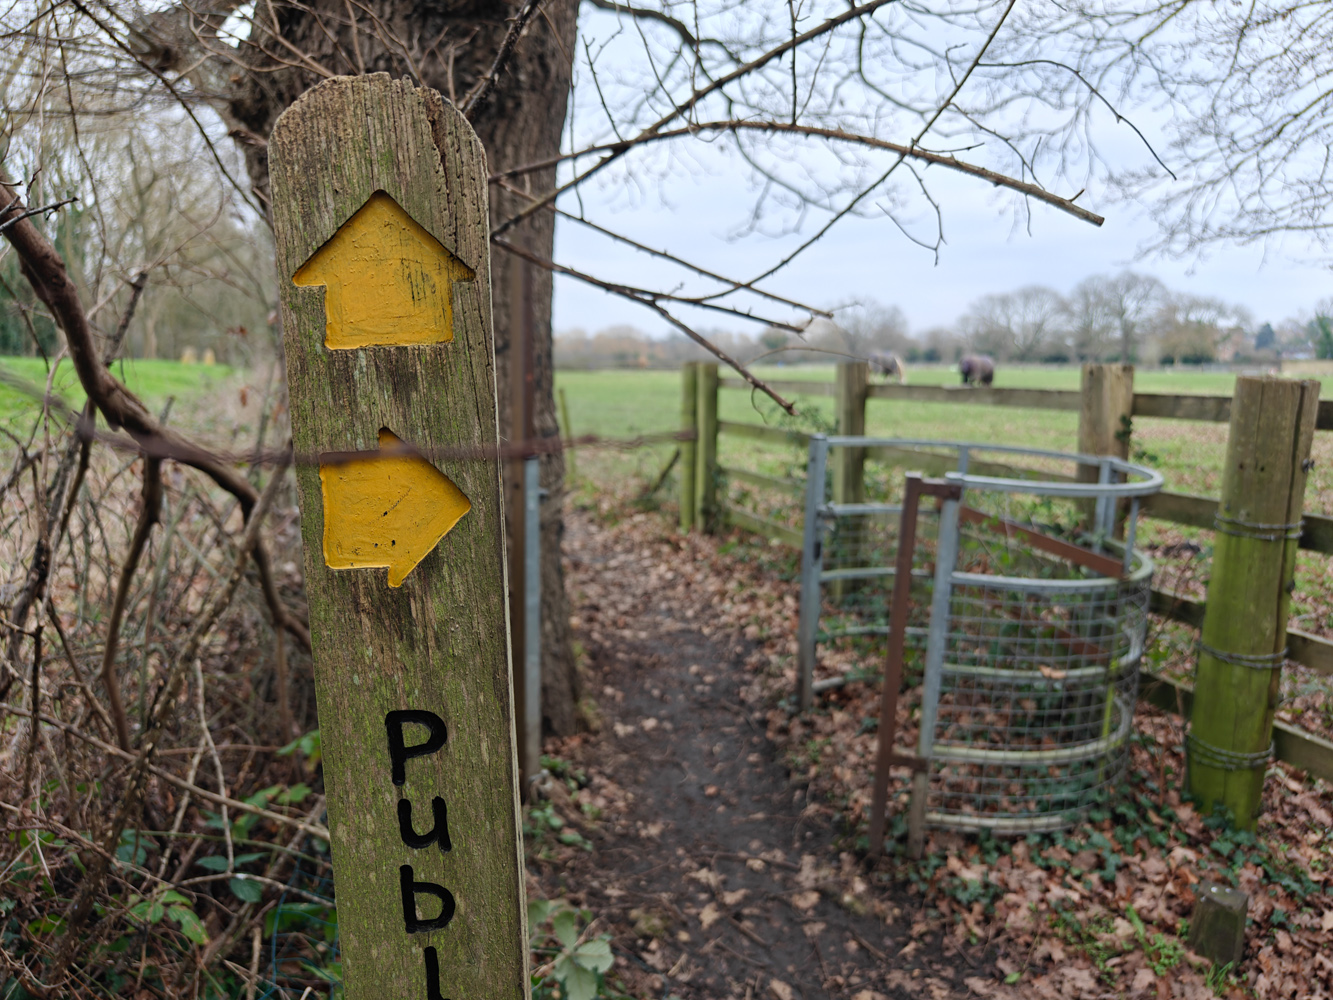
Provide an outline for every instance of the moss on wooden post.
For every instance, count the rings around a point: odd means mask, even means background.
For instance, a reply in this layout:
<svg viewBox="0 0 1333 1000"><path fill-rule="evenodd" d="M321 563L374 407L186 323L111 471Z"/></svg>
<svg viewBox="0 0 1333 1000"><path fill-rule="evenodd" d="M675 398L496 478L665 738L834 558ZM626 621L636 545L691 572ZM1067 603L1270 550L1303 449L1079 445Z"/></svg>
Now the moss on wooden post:
<svg viewBox="0 0 1333 1000"><path fill-rule="evenodd" d="M686 362L682 368L681 431L683 435L680 446L679 526L682 533L689 532L695 523L697 430L697 362Z"/></svg>
<svg viewBox="0 0 1333 1000"><path fill-rule="evenodd" d="M1236 384L1199 655L1188 748L1189 788L1209 814L1217 805L1229 809L1239 827L1252 829L1258 816L1276 705L1310 449L1317 416L1319 382L1243 377Z"/></svg>
<svg viewBox="0 0 1333 1000"><path fill-rule="evenodd" d="M697 364L696 374L697 428L698 435L695 456L695 521L705 533L714 533L719 525L717 441L718 437L718 365L706 362Z"/></svg>
<svg viewBox="0 0 1333 1000"><path fill-rule="evenodd" d="M326 80L297 100L277 122L269 143L273 217L317 694L346 993L349 1000L493 997L526 1000L529 984L506 604L506 582L492 326L485 153L465 118L435 92L377 75ZM369 204L383 221L349 233L348 246L294 286L292 278ZM427 491L454 497L449 517L441 519ZM399 555L412 532L423 537L407 561Z"/></svg>

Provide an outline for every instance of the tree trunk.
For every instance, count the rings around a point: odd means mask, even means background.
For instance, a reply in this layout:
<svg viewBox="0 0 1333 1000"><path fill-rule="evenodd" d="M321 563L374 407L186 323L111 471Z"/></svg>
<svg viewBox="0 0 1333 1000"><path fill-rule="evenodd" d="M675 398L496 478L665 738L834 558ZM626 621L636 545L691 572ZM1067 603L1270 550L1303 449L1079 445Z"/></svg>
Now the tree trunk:
<svg viewBox="0 0 1333 1000"><path fill-rule="evenodd" d="M296 47L303 57L286 59L285 68L242 75L227 111L243 144L252 187L266 204L269 191L265 138L283 109L321 77L305 68L307 58L337 75L378 72L414 79L458 103L487 71L519 5L490 0L396 3L391 0L363 0L354 6L339 0L315 0L304 5L276 9L280 43L266 35L261 41L270 53ZM578 0L547 0L516 46L489 96L473 109L469 119L483 143L492 172L558 155L572 73ZM541 458L541 485L549 492L542 510L542 589L543 713L547 731L564 736L578 728L579 683L572 655L561 556L564 491L564 456L554 452ZM523 261L496 250L491 270L501 440L514 441L523 430L511 426L513 351L524 318L521 294ZM534 268L531 277L535 373L535 433L538 438L557 437L551 324L552 276L546 269ZM544 211L507 233L507 238L549 259L553 252L554 216ZM515 520L522 518L521 476L516 482L506 464L506 517L511 539ZM490 207L493 227L522 205L521 198L492 185ZM544 191L555 183L554 167L524 176L531 191ZM511 608L521 609L521 575L510 565ZM264 62L252 49L243 54L250 65ZM523 659L517 642L513 651L516 669ZM359 24L350 24L348 11L357 13Z"/></svg>

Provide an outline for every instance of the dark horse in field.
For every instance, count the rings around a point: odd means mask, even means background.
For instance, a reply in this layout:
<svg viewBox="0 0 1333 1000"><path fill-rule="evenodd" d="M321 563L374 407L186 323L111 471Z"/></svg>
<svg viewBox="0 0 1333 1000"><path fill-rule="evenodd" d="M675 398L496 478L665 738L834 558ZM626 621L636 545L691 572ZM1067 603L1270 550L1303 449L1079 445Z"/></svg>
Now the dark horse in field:
<svg viewBox="0 0 1333 1000"><path fill-rule="evenodd" d="M982 355L966 355L960 360L959 368L963 385L984 386L992 386L994 374L994 361L990 356Z"/></svg>
<svg viewBox="0 0 1333 1000"><path fill-rule="evenodd" d="M886 379L895 378L901 383L905 381L905 367L902 360L897 354L887 351L875 351L870 354L868 360L870 372Z"/></svg>

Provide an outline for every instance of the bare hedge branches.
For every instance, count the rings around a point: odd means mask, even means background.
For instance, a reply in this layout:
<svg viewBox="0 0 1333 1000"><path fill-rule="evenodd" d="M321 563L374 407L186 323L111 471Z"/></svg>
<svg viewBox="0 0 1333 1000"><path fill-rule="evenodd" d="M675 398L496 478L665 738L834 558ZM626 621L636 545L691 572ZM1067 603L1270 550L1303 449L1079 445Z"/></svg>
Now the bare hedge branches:
<svg viewBox="0 0 1333 1000"><path fill-rule="evenodd" d="M1328 177L1328 151L1333 132L1333 9L1326 4L1273 0L1242 4L1199 4L1181 0L1117 2L1032 5L1024 11L1022 27L1004 48L1001 71L1018 77L1025 93L1045 93L1051 106L1071 108L1112 95L1121 103L1169 105L1172 113L1162 128L1169 140L1162 157L1143 167L1118 165L1113 177L1125 198L1153 204L1160 235L1151 249L1178 255L1193 254L1213 244L1258 242L1276 246L1289 239L1302 255L1310 245L1328 247L1333 231L1333 206Z"/></svg>
<svg viewBox="0 0 1333 1000"><path fill-rule="evenodd" d="M156 444L169 450L172 457L200 470L238 501L247 519L259 497L255 486L234 468L218 460L211 451L171 429L161 426L145 405L100 363L92 330L74 284L61 257L30 220L23 217L4 230L4 236L19 254L25 275L40 300L48 307L66 336L69 354L86 394L113 429L124 428L146 451ZM266 554L262 545L254 546L254 557L275 622L290 632L308 650L309 632L277 599ZM23 212L21 200L10 184L0 182L0 189L13 204L0 215L0 224Z"/></svg>

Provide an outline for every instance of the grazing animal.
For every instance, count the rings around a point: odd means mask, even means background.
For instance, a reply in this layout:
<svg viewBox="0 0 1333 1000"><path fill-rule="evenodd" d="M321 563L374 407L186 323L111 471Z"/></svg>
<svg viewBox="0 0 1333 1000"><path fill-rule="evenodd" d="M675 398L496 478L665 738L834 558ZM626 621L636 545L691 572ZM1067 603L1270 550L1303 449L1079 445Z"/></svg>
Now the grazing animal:
<svg viewBox="0 0 1333 1000"><path fill-rule="evenodd" d="M875 351L870 354L868 361L871 373L887 379L896 378L899 383L905 383L905 367L901 358L893 352L885 351Z"/></svg>
<svg viewBox="0 0 1333 1000"><path fill-rule="evenodd" d="M994 361L991 357L984 355L965 355L960 362L959 369L962 379L962 384L988 386L992 385L994 374Z"/></svg>

